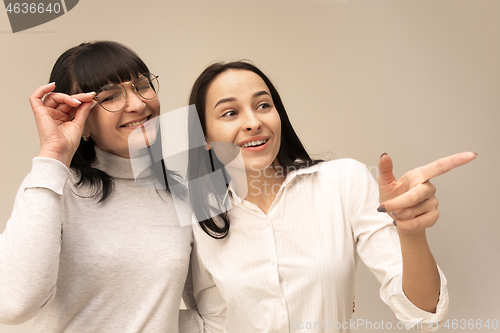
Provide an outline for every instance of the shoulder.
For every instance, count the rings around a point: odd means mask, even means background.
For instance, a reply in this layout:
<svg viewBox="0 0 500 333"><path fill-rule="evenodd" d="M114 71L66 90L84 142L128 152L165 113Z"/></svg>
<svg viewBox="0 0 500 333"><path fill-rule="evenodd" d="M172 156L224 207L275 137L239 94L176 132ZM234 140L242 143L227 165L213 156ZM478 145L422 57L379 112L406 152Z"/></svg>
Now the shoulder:
<svg viewBox="0 0 500 333"><path fill-rule="evenodd" d="M308 167L304 167L294 171L286 178L284 185L289 183L305 185L314 185L317 189L320 188L330 191L334 188L339 189L349 186L350 183L359 181L359 177L364 178L363 182L367 182L369 178L369 172L365 165L356 160L348 158L343 158L334 160L322 162Z"/></svg>
<svg viewBox="0 0 500 333"><path fill-rule="evenodd" d="M368 168L362 163L354 159L348 158L343 158L319 163L318 166L318 170L321 176L336 177L334 178L343 177L349 177L353 174L365 174L369 173Z"/></svg>
<svg viewBox="0 0 500 333"><path fill-rule="evenodd" d="M339 158L341 159L336 159L319 163L318 165L323 168L333 169L337 169L339 170L347 168L352 167L352 165L363 165L362 163L354 159L350 158Z"/></svg>
<svg viewBox="0 0 500 333"><path fill-rule="evenodd" d="M367 192L371 188L377 184L372 173L372 168L369 168L364 164L356 160L348 158L340 159L326 162L319 164L318 181L324 184L336 184L345 195L350 196L354 193L362 194ZM375 176L377 172L375 169Z"/></svg>
<svg viewBox="0 0 500 333"><path fill-rule="evenodd" d="M304 166L297 169L293 169L289 176L290 178L294 178L297 176L304 178L320 180L324 180L345 179L350 177L352 173L359 174L369 174L367 167L362 163L356 160L349 158L343 158L334 160L321 162L311 166Z"/></svg>

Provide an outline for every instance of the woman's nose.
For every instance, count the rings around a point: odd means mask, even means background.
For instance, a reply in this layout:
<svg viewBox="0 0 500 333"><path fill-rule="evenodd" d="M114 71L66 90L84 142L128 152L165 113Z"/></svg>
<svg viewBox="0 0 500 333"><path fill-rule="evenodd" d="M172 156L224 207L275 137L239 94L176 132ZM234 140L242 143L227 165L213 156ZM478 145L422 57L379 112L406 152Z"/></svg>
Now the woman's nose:
<svg viewBox="0 0 500 333"><path fill-rule="evenodd" d="M138 95L131 85L129 85L126 89L126 104L124 110L126 112L141 112L145 110L146 105L142 98Z"/></svg>
<svg viewBox="0 0 500 333"><path fill-rule="evenodd" d="M261 129L262 125L262 123L260 119L255 115L253 111L247 111L246 113L244 125L244 129L247 131L253 131Z"/></svg>

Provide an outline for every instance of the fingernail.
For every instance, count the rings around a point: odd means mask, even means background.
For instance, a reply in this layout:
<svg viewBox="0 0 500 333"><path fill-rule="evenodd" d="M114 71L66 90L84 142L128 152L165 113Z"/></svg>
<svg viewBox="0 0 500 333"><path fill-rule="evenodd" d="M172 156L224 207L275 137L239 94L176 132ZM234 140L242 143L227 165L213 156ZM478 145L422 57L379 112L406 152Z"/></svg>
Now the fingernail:
<svg viewBox="0 0 500 333"><path fill-rule="evenodd" d="M474 152L476 158L478 155L478 154Z"/></svg>
<svg viewBox="0 0 500 333"><path fill-rule="evenodd" d="M55 82L52 82L47 85L55 85Z"/></svg>
<svg viewBox="0 0 500 333"><path fill-rule="evenodd" d="M79 104L80 104L82 103L78 100L74 98L71 99L73 100Z"/></svg>
<svg viewBox="0 0 500 333"><path fill-rule="evenodd" d="M397 226L397 223L394 219L393 224L395 226Z"/></svg>
<svg viewBox="0 0 500 333"><path fill-rule="evenodd" d="M93 103L91 107L89 108L91 109L95 107L97 103L97 101L93 101Z"/></svg>
<svg viewBox="0 0 500 333"><path fill-rule="evenodd" d="M378 212L385 213L386 211L386 209L384 205L380 205L377 209Z"/></svg>
<svg viewBox="0 0 500 333"><path fill-rule="evenodd" d="M93 92L89 92L85 94L95 94L94 90Z"/></svg>
<svg viewBox="0 0 500 333"><path fill-rule="evenodd" d="M388 154L384 152L380 157L381 158L385 155L386 155Z"/></svg>

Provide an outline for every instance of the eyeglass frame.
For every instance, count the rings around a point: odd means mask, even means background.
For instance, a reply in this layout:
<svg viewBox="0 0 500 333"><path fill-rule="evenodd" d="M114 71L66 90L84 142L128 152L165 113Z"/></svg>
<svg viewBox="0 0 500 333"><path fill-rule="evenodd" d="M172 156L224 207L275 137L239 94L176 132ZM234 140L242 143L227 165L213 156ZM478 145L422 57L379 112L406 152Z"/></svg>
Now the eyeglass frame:
<svg viewBox="0 0 500 333"><path fill-rule="evenodd" d="M97 104L94 107L98 105L102 107L105 111L113 113L116 113L121 111L126 107L128 98L127 91L125 85L130 84L132 85L132 88L135 94L141 98L145 100L152 100L158 96L159 88L160 87L159 80L159 76L154 74L150 72L144 72L146 73L141 73L135 78L133 80L121 83L109 83L112 84L116 84L122 86L124 91L125 98L125 102L122 108L116 111L111 111L107 109L103 106L102 105L98 98L99 93L102 91L102 88L98 91L93 99ZM157 80L158 86L155 96L151 98L146 98L141 95L137 90L133 82L134 80L138 78L142 75L148 78L145 74L149 74Z"/></svg>

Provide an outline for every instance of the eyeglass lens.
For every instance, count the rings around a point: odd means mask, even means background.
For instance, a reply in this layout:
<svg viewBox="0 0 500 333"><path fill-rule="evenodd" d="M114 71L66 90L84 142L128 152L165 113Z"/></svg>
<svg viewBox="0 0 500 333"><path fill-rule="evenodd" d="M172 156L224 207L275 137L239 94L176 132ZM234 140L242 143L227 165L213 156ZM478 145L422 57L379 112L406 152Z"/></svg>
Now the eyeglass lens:
<svg viewBox="0 0 500 333"><path fill-rule="evenodd" d="M125 85L121 84L111 83L101 88L97 96L97 100L102 107L108 111L113 112L117 112L125 107L127 101ZM158 92L159 84L157 77L154 75L149 73L142 74L132 81L133 86L138 95L145 99L151 99L155 98Z"/></svg>

